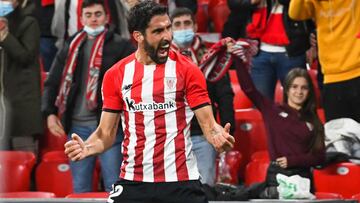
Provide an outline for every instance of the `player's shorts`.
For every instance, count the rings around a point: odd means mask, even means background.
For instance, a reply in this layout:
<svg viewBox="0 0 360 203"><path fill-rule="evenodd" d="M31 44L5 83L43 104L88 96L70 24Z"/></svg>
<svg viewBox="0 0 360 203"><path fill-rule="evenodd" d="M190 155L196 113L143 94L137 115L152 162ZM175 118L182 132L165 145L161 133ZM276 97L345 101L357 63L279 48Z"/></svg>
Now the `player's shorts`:
<svg viewBox="0 0 360 203"><path fill-rule="evenodd" d="M208 203L207 199L204 192L203 188L199 180L195 180L175 182L147 183L149 182L139 182L124 180L119 180L113 185L113 189L110 193L109 197L107 201L109 203Z"/></svg>

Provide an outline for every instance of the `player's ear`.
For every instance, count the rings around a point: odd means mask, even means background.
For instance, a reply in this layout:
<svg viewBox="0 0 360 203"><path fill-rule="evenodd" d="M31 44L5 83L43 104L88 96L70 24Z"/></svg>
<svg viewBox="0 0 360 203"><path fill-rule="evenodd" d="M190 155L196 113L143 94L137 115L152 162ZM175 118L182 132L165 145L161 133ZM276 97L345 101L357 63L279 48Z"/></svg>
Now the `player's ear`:
<svg viewBox="0 0 360 203"><path fill-rule="evenodd" d="M134 31L133 34L133 38L138 42L142 42L144 39L144 37L142 33L138 31Z"/></svg>

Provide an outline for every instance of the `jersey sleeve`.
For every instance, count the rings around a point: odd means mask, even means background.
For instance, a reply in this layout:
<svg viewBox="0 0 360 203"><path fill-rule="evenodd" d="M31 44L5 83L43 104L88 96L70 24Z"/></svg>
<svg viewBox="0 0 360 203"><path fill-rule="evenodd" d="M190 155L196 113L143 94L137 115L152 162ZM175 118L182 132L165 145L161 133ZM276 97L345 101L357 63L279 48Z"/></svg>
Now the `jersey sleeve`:
<svg viewBox="0 0 360 203"><path fill-rule="evenodd" d="M190 63L185 65L187 66L187 67L185 83L186 87L186 98L190 107L190 108L194 110L203 106L211 104L208 94L207 88L206 81L201 71L195 64Z"/></svg>
<svg viewBox="0 0 360 203"><path fill-rule="evenodd" d="M121 86L119 81L119 77L118 70L115 65L105 73L102 86L102 92L103 108L102 106L103 111L116 112L118 112L122 110L123 104L121 93Z"/></svg>

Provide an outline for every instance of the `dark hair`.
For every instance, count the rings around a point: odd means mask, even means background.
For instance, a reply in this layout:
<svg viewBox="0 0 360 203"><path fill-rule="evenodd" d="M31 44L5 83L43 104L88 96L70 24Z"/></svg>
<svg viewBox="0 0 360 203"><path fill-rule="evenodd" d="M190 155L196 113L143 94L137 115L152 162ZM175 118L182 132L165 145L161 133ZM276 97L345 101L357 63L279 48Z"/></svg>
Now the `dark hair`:
<svg viewBox="0 0 360 203"><path fill-rule="evenodd" d="M181 16L187 15L191 16L191 19L195 25L196 21L195 23L195 17L193 12L188 8L184 7L179 7L175 9L174 9L170 17L171 21L173 21L173 19Z"/></svg>
<svg viewBox="0 0 360 203"><path fill-rule="evenodd" d="M306 69L300 68L294 68L288 73L285 79L283 88L283 102L287 104L288 98L288 92L295 79L296 78L300 77L304 78L307 82L309 91L308 96L304 102L300 110L300 118L305 121L310 122L314 127L314 136L311 145L309 146L311 152L315 152L322 149L324 144L324 129L322 124L317 114L316 107L316 100L314 88L311 78Z"/></svg>
<svg viewBox="0 0 360 203"><path fill-rule="evenodd" d="M89 7L93 5L98 4L102 6L106 14L107 12L107 10L105 6L104 0L83 0L81 7L82 11L85 8Z"/></svg>
<svg viewBox="0 0 360 203"><path fill-rule="evenodd" d="M159 4L152 1L147 0L140 3L131 8L129 13L128 20L128 29L131 35L134 31L138 31L145 35L145 31L149 24L149 23L154 16L160 15L164 15L168 13L167 7Z"/></svg>

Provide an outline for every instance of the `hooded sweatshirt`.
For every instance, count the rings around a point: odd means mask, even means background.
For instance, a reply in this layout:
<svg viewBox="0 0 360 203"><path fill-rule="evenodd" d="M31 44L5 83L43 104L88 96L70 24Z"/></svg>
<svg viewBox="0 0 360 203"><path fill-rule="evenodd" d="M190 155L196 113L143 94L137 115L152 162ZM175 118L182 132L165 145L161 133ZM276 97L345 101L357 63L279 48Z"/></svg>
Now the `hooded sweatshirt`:
<svg viewBox="0 0 360 203"><path fill-rule="evenodd" d="M360 39L356 37L360 27L360 0L290 0L289 16L295 20L314 19L317 25L317 36L320 62L322 66L322 71L324 75L324 84L346 81L360 76Z"/></svg>

